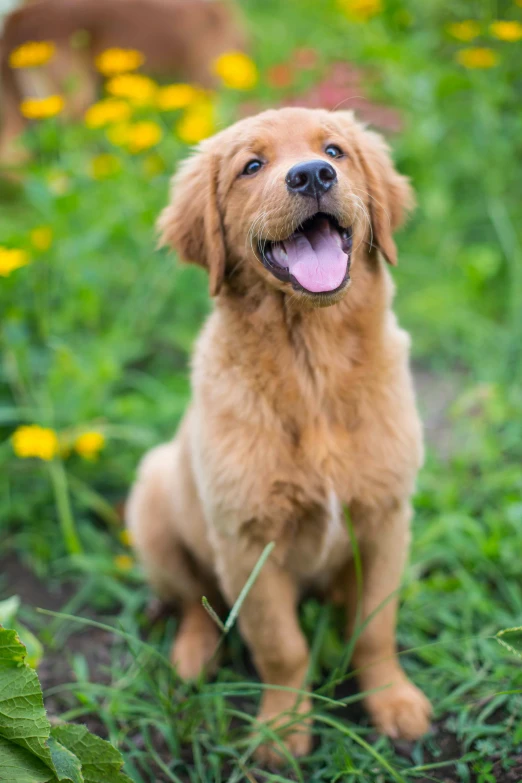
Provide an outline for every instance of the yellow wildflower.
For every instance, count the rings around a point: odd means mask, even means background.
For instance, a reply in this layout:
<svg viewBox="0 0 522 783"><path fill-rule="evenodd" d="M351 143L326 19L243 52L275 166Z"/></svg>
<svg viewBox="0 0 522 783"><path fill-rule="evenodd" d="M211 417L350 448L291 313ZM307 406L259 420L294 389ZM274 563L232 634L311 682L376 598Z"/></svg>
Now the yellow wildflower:
<svg viewBox="0 0 522 783"><path fill-rule="evenodd" d="M30 233L30 241L34 248L40 251L45 251L49 249L52 243L53 237L53 232L51 226L40 226L33 229Z"/></svg>
<svg viewBox="0 0 522 783"><path fill-rule="evenodd" d="M117 125L107 131L107 136L112 143L121 146L126 147L130 152L135 154L150 148L155 145L161 140L162 134L161 127L156 123L152 121L144 121L129 125Z"/></svg>
<svg viewBox="0 0 522 783"><path fill-rule="evenodd" d="M513 42L519 41L522 37L522 25L519 21L497 20L490 25L490 32L494 37L504 41Z"/></svg>
<svg viewBox="0 0 522 783"><path fill-rule="evenodd" d="M141 66L145 61L145 57L140 51L132 49L116 48L109 48L96 57L95 62L97 70L105 76L113 76L135 70Z"/></svg>
<svg viewBox="0 0 522 783"><path fill-rule="evenodd" d="M185 108L200 97L201 91L192 85L180 83L165 86L159 89L157 97L157 104L159 109L165 111L175 110Z"/></svg>
<svg viewBox="0 0 522 783"><path fill-rule="evenodd" d="M382 0L338 0L338 6L348 17L355 21L364 22L383 11L383 4Z"/></svg>
<svg viewBox="0 0 522 783"><path fill-rule="evenodd" d="M28 264L29 260L27 253L21 249L11 249L3 247L0 247L0 276L7 277L15 270Z"/></svg>
<svg viewBox="0 0 522 783"><path fill-rule="evenodd" d="M127 143L127 147L131 153L138 153L154 146L161 140L163 133L161 128L156 122L150 121L142 121L130 126Z"/></svg>
<svg viewBox="0 0 522 783"><path fill-rule="evenodd" d="M483 47L478 47L474 48L461 49L456 55L456 59L460 64L469 69L485 69L493 67L498 63L498 56L496 52L491 49Z"/></svg>
<svg viewBox="0 0 522 783"><path fill-rule="evenodd" d="M123 529L119 534L119 538L123 545L129 547L133 545L132 535L130 531L127 529Z"/></svg>
<svg viewBox="0 0 522 783"><path fill-rule="evenodd" d="M175 130L179 138L186 144L194 144L212 135L214 128L214 112L212 104L208 101L205 101L188 108L182 117L175 126Z"/></svg>
<svg viewBox="0 0 522 783"><path fill-rule="evenodd" d="M50 41L34 41L27 42L11 52L9 58L9 65L13 68L25 68L41 66L45 64L54 56L55 50L55 44Z"/></svg>
<svg viewBox="0 0 522 783"><path fill-rule="evenodd" d="M480 33L480 24L474 20L466 20L449 24L446 29L450 35L458 40L465 42L473 41Z"/></svg>
<svg viewBox="0 0 522 783"><path fill-rule="evenodd" d="M128 103L123 100L114 98L111 98L98 101L88 108L84 115L85 123L89 128L99 128L112 123L124 121L130 117L131 112L131 108Z"/></svg>
<svg viewBox="0 0 522 783"><path fill-rule="evenodd" d="M255 64L245 53L238 51L232 51L223 54L213 62L213 70L216 75L219 76L225 86L233 89L244 90L252 89L256 84L258 80L258 72Z"/></svg>
<svg viewBox="0 0 522 783"><path fill-rule="evenodd" d="M121 168L121 163L117 156L107 153L94 156L90 163L90 173L93 178L99 180L107 178L118 172Z"/></svg>
<svg viewBox="0 0 522 783"><path fill-rule="evenodd" d="M20 105L20 110L23 116L29 119L43 119L55 116L63 110L64 106L64 100L62 96L58 95L54 95L44 98L29 98L24 100Z"/></svg>
<svg viewBox="0 0 522 783"><path fill-rule="evenodd" d="M115 555L113 562L117 569L121 571L128 571L132 569L134 565L134 559L130 555L126 554L121 554L116 556Z"/></svg>
<svg viewBox="0 0 522 783"><path fill-rule="evenodd" d="M156 83L150 78L140 74L122 74L114 77L107 82L106 89L110 94L121 98L125 98L138 105L148 105L153 103L156 97L158 87Z"/></svg>
<svg viewBox="0 0 522 783"><path fill-rule="evenodd" d="M59 447L58 437L55 431L49 428L44 428L38 425L25 425L19 427L15 432L12 437L13 448L16 455L21 458L36 457L43 460L49 461L58 453Z"/></svg>
<svg viewBox="0 0 522 783"><path fill-rule="evenodd" d="M103 448L105 444L105 438L102 433L95 431L88 431L90 432L85 432L76 438L74 445L75 450L85 459L91 461L97 458L98 454Z"/></svg>

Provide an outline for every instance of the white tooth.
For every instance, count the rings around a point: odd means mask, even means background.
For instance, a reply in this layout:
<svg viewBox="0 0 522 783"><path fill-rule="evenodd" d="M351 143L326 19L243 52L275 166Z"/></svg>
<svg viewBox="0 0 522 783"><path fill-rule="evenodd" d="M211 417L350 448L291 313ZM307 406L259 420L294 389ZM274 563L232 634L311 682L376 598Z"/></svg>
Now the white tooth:
<svg viewBox="0 0 522 783"><path fill-rule="evenodd" d="M277 243L272 246L272 254L275 261L282 266L287 266L288 256L282 244Z"/></svg>
<svg viewBox="0 0 522 783"><path fill-rule="evenodd" d="M333 233L335 242L339 245L338 246L342 248L342 239L338 231L334 231Z"/></svg>

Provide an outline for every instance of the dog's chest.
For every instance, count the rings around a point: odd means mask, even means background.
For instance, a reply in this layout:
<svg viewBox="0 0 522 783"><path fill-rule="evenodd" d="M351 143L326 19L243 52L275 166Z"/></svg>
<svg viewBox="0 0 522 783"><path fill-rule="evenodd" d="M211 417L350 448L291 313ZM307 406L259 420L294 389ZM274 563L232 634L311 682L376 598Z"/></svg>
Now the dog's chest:
<svg viewBox="0 0 522 783"><path fill-rule="evenodd" d="M295 536L294 545L289 552L288 565L305 583L313 585L321 585L335 573L349 557L350 549L350 543L344 520L344 513L340 502L334 491L330 490L323 512L310 521L309 525L303 524L299 526Z"/></svg>

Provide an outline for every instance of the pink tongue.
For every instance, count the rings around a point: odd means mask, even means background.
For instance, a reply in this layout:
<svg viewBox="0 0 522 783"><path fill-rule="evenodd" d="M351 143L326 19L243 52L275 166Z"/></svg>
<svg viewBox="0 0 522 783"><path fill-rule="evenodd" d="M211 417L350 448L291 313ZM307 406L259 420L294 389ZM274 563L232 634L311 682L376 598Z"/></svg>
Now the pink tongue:
<svg viewBox="0 0 522 783"><path fill-rule="evenodd" d="M346 274L347 266L347 256L338 244L339 238L331 227L329 222L325 217L305 233L298 232L289 239L284 241L284 245L288 258L288 266L290 274L294 276L303 288L311 292L324 292L334 290L340 286Z"/></svg>

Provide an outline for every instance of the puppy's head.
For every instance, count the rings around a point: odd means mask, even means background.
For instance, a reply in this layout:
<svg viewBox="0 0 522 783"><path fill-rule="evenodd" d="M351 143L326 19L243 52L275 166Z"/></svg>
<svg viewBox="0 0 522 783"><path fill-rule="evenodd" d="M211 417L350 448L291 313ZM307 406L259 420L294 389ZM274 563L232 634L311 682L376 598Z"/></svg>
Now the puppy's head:
<svg viewBox="0 0 522 783"><path fill-rule="evenodd" d="M393 234L413 200L409 182L394 170L386 145L380 136L365 129L355 121L351 113L289 108L264 113L239 122L202 143L194 155L183 163L173 180L171 203L161 215L159 225L163 241L176 249L182 259L209 268L211 295L217 294L228 277L250 270L260 276L268 284L321 307L336 302L344 295L350 280L350 268L360 254L368 252L368 248L377 248L390 264L397 264L397 254Z"/></svg>

